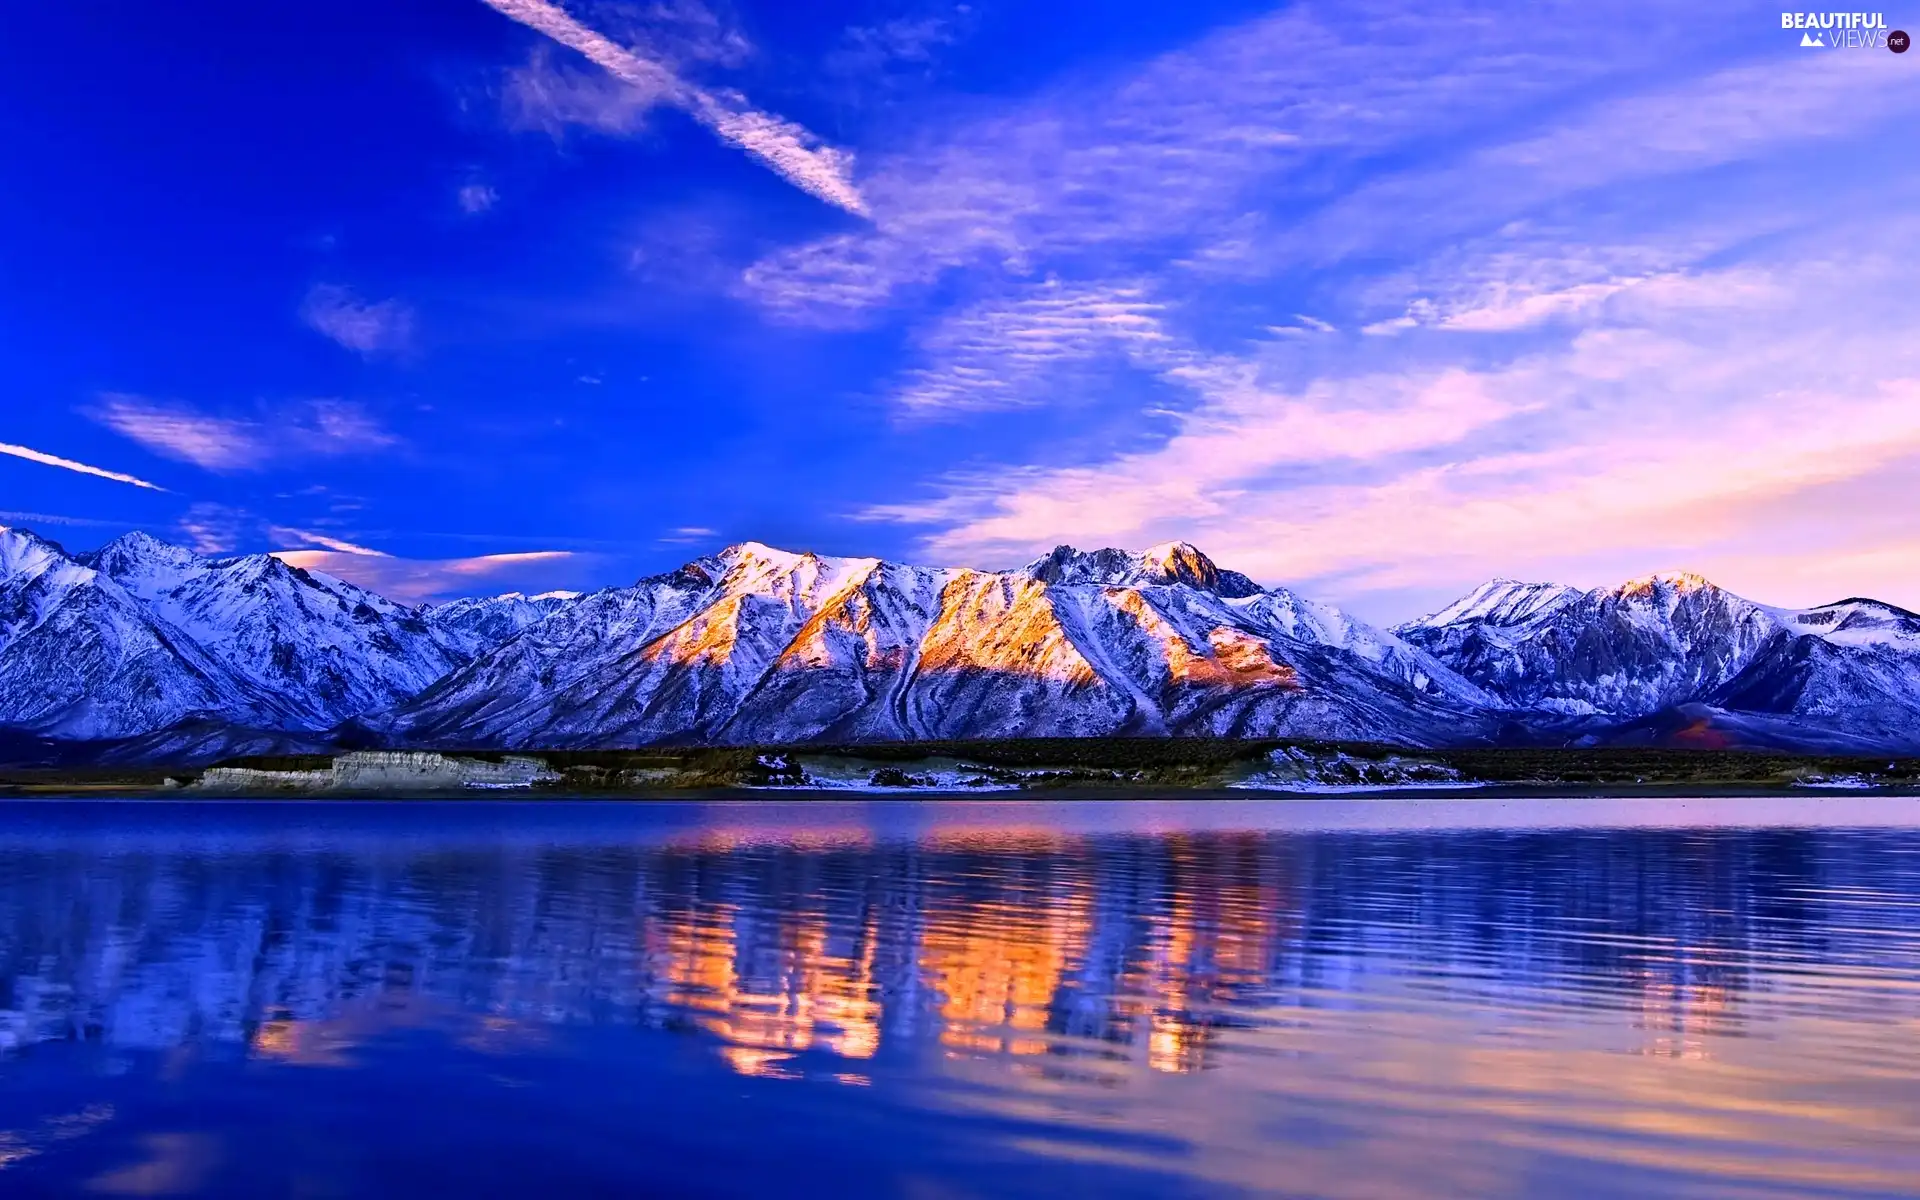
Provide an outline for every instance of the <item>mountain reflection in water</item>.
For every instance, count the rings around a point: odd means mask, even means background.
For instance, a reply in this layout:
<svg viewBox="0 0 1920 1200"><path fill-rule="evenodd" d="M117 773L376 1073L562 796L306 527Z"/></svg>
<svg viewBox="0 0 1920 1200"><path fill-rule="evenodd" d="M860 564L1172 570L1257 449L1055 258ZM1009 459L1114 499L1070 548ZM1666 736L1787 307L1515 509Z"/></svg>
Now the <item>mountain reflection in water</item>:
<svg viewBox="0 0 1920 1200"><path fill-rule="evenodd" d="M1613 1194L1898 1195L1920 1190L1920 801L1858 800L1146 804L10 805L0 823L0 1191L362 1195L628 1192L1051 1195L1072 1186L1120 1194L1457 1195Z"/></svg>

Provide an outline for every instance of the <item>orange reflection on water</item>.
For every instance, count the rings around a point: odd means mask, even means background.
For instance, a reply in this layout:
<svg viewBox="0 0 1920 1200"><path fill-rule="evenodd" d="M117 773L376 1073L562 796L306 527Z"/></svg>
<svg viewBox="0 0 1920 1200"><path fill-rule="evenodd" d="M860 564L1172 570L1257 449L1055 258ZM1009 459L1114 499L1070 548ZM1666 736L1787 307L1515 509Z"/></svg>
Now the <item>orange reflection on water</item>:
<svg viewBox="0 0 1920 1200"><path fill-rule="evenodd" d="M666 840L668 845L680 850L722 854L758 846L775 845L804 852L865 848L873 844L873 835L869 828L859 825L825 826L811 828L798 832L776 825L761 826L746 822L709 825Z"/></svg>
<svg viewBox="0 0 1920 1200"><path fill-rule="evenodd" d="M1681 983L1639 972L1640 1012L1634 1026L1647 1034L1642 1053L1650 1056L1697 1060L1710 1059L1713 1041L1727 1036L1737 1026L1726 987L1696 983Z"/></svg>
<svg viewBox="0 0 1920 1200"><path fill-rule="evenodd" d="M660 977L666 986L666 1002L704 1016L695 1020L703 1028L724 1027L735 997L736 938L733 925L735 913L732 905L721 904L705 909L663 915L648 923L645 940L650 956L662 962Z"/></svg>
<svg viewBox="0 0 1920 1200"><path fill-rule="evenodd" d="M1185 838L1168 838L1171 897L1167 913L1150 917L1148 951L1139 967L1123 980L1121 1012L1146 1015L1146 1062L1151 1069L1171 1074L1203 1070L1217 1026L1210 1013L1237 988L1259 986L1266 978L1269 953L1292 906L1277 883L1249 878L1254 869L1233 859L1238 849L1231 843L1202 847Z"/></svg>
<svg viewBox="0 0 1920 1200"><path fill-rule="evenodd" d="M698 1026L722 1040L721 1056L734 1070L747 1075L784 1075L780 1064L797 1052L817 1048L847 1059L866 1059L878 1052L881 1005L875 996L874 957L878 939L872 920L846 953L835 951L824 914L803 911L786 914L778 922L771 963L762 947L757 963L744 964L737 924L742 915L730 904L716 904L702 910L663 915L649 924L648 942L658 948L666 1003L694 1014Z"/></svg>
<svg viewBox="0 0 1920 1200"><path fill-rule="evenodd" d="M1096 883L1083 843L1045 828L999 828L989 836L962 826L939 829L921 842L926 852L977 855L990 840L994 855L940 867L903 884L919 897L919 919L882 926L880 906L869 906L854 926L815 906L773 911L708 900L650 916L644 934L660 1000L721 1041L723 1059L740 1074L785 1074L789 1057L809 1049L852 1060L872 1059L881 1048L883 1008L874 963L882 943L894 943L934 999L921 1027L951 1054L1034 1056L1078 1046L1132 1045L1154 1071L1185 1074L1206 1068L1220 1007L1235 989L1259 986L1266 979L1272 947L1297 910L1280 881L1262 877L1258 857L1231 843L1199 846L1176 839L1152 869L1166 871L1172 883L1167 910L1144 917L1144 951L1115 979L1090 978ZM1062 1016L1072 1008L1084 1019L1070 1031ZM1017 873L1000 869L1012 862L1026 862Z"/></svg>
<svg viewBox="0 0 1920 1200"><path fill-rule="evenodd" d="M953 1050L987 1054L1031 1055L1045 1053L1051 1044L1045 1035L1050 1013L1068 964L1083 961L1090 927L1091 890L1078 883L1044 907L1000 901L953 901L936 907L919 947L918 964L940 996L941 1043Z"/></svg>
<svg viewBox="0 0 1920 1200"><path fill-rule="evenodd" d="M112 1120L116 1110L111 1103L95 1103L74 1112L57 1115L41 1121L34 1127L19 1131L0 1129L0 1171L34 1158L53 1146L82 1137Z"/></svg>
<svg viewBox="0 0 1920 1200"><path fill-rule="evenodd" d="M249 1042L249 1053L261 1059L308 1066L346 1067L354 1065L346 1053L373 1027L368 1023L342 1019L324 1022L281 1019L260 1022Z"/></svg>

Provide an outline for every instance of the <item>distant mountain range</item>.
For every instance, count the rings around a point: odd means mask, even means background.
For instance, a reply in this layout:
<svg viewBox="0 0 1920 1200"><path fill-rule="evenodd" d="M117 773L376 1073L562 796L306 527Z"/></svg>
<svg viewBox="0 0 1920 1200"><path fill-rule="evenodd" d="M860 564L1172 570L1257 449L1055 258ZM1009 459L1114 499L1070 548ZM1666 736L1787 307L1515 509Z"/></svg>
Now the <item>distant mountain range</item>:
<svg viewBox="0 0 1920 1200"><path fill-rule="evenodd" d="M586 594L508 595L411 608L267 555L207 558L136 532L81 555L20 529L0 529L0 757L22 760L200 760L236 753L375 745L432 748L566 748L1060 736L1261 736L1373 741L1406 745L1643 743L1889 752L1920 748L1920 615L1858 598L1803 611L1756 605L1693 575L1654 576L1601 590L1495 580L1431 616L1383 631L1283 588L1264 588L1181 542L1137 552L1061 548L1017 571L989 572L791 553L748 542L629 586Z"/></svg>

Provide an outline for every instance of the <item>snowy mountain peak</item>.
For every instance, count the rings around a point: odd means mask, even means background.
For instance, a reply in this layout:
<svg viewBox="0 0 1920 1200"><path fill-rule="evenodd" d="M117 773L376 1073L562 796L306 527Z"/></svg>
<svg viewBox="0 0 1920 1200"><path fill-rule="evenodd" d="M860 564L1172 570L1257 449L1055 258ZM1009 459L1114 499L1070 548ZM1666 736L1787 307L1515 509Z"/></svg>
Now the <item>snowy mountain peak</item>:
<svg viewBox="0 0 1920 1200"><path fill-rule="evenodd" d="M117 537L95 551L75 556L76 561L99 572L137 596L151 597L170 591L207 567L207 561L188 549L167 543L139 530Z"/></svg>
<svg viewBox="0 0 1920 1200"><path fill-rule="evenodd" d="M490 597L464 598L430 606L421 611L423 619L455 647L467 655L476 654L513 636L565 607L580 596L576 592L554 591L530 597L516 591Z"/></svg>
<svg viewBox="0 0 1920 1200"><path fill-rule="evenodd" d="M1072 545L1060 544L1040 559L1035 560L1022 569L1023 574L1040 582L1069 585L1090 583L1109 584L1121 583L1132 567L1132 557L1122 550L1112 548L1081 553Z"/></svg>
<svg viewBox="0 0 1920 1200"><path fill-rule="evenodd" d="M208 558L147 536L129 534L79 559L132 597L167 630L175 631L248 687L269 698L288 727L322 729L372 709L387 707L416 692L469 659L483 644L437 630L412 610L344 581L291 566L268 553Z"/></svg>
<svg viewBox="0 0 1920 1200"><path fill-rule="evenodd" d="M785 550L756 541L747 541L727 547L711 560L721 565L721 574L733 572L756 575L785 574L813 565L840 561L826 559L810 551L798 552Z"/></svg>
<svg viewBox="0 0 1920 1200"><path fill-rule="evenodd" d="M1561 584L1525 582L1499 578L1487 582L1437 612L1396 628L1401 633L1467 625L1492 629L1535 626L1560 610L1585 612L1619 606L1629 611L1643 611L1648 602L1671 604L1697 601L1711 606L1720 603L1738 610L1758 609L1698 575L1682 572L1649 574L1612 587L1587 591Z"/></svg>
<svg viewBox="0 0 1920 1200"><path fill-rule="evenodd" d="M595 593L493 648L377 722L382 733L408 744L565 746L1098 735L1302 736L1429 741L1485 726L1492 699L1426 654L1326 607L1258 587L1182 542L1142 551L1060 549L1021 571L991 572L799 554L747 543L630 587Z"/></svg>
<svg viewBox="0 0 1920 1200"><path fill-rule="evenodd" d="M1893 617L1920 620L1920 614L1893 604L1866 597L1851 597L1803 611L1811 612L1831 610L1856 609L1875 611Z"/></svg>
<svg viewBox="0 0 1920 1200"><path fill-rule="evenodd" d="M101 571L69 555L57 545L23 531L0 531L0 725L78 741L144 734L191 718L206 717L240 725L271 723L287 715L272 696L256 690L175 625ZM133 554L140 548L135 544L121 548Z"/></svg>
<svg viewBox="0 0 1920 1200"><path fill-rule="evenodd" d="M275 555L260 553L215 560L231 577L249 582L282 577L317 580L323 578L331 582L334 578L286 563Z"/></svg>
<svg viewBox="0 0 1920 1200"><path fill-rule="evenodd" d="M1624 597L1651 597L1666 593L1685 595L1703 592L1716 592L1721 590L1707 579L1697 574L1689 572L1660 572L1628 580L1612 590L1613 594Z"/></svg>
<svg viewBox="0 0 1920 1200"><path fill-rule="evenodd" d="M61 547L27 530L0 526L0 580L18 577L34 577L69 561Z"/></svg>
<svg viewBox="0 0 1920 1200"><path fill-rule="evenodd" d="M730 594L750 594L771 597L783 603L810 606L850 583L854 578L866 576L882 565L878 558L846 558L823 556L813 552L788 552L757 542L746 542L730 547L711 560L698 560L682 570L715 568L706 572L718 576L721 586Z"/></svg>
<svg viewBox="0 0 1920 1200"><path fill-rule="evenodd" d="M1804 610L1767 610L1780 622L1795 633L1815 636L1829 643L1862 646L1884 646L1920 652L1920 615L1894 605L1872 599L1855 597Z"/></svg>
<svg viewBox="0 0 1920 1200"><path fill-rule="evenodd" d="M1489 584L1440 613L1396 630L1401 636L1517 708L1581 718L1641 718L1686 704L1734 698L1747 707L1798 703L1781 697L1803 693L1810 669L1795 641L1810 632L1833 641L1828 633L1795 626L1838 626L1840 614L1811 616L1755 605L1692 573L1652 574L1614 587L1581 591L1547 585Z"/></svg>
<svg viewBox="0 0 1920 1200"><path fill-rule="evenodd" d="M1755 605L1692 574L1661 574L1593 590L1495 579L1430 617L1387 633L1281 587L1263 589L1182 541L1135 551L1060 547L1019 571L989 572L797 553L749 541L622 589L491 596L414 609L266 555L207 557L139 533L78 556L27 531L0 528L0 726L78 740L147 736L192 721L303 737L349 720L404 745L597 746L957 737L1203 734L1440 743L1496 738L1515 728L1545 740L1611 736L1692 706L1768 737L1840 739L1836 744L1920 746L1920 614L1859 597L1801 611Z"/></svg>
<svg viewBox="0 0 1920 1200"><path fill-rule="evenodd" d="M1401 631L1424 627L1437 627L1469 622L1481 622L1496 626L1516 624L1546 610L1583 595L1577 588L1557 584L1524 582L1499 578L1481 585L1446 607L1428 616L1400 627Z"/></svg>
<svg viewBox="0 0 1920 1200"><path fill-rule="evenodd" d="M97 562L136 563L160 563L177 566L188 566L201 561L201 556L186 548L166 542L142 531L136 530L117 537L89 554L80 556Z"/></svg>
<svg viewBox="0 0 1920 1200"><path fill-rule="evenodd" d="M1064 544L1024 567L1020 573L1036 581L1063 586L1094 585L1116 587L1182 584L1234 599L1258 594L1262 589L1244 574L1220 569L1208 556L1188 542L1166 542L1137 553L1111 547L1085 552Z"/></svg>
<svg viewBox="0 0 1920 1200"><path fill-rule="evenodd" d="M1205 554L1190 543L1182 541L1160 543L1139 554L1138 562L1141 573L1150 578L1169 583L1181 583L1230 596L1250 595L1260 589L1239 573L1223 571Z"/></svg>

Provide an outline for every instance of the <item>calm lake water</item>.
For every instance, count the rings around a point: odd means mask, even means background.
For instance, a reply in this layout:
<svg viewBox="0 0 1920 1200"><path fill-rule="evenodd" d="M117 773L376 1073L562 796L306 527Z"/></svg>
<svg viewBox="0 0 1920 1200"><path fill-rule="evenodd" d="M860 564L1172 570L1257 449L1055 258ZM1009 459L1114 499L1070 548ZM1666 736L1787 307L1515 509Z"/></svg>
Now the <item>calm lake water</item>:
<svg viewBox="0 0 1920 1200"><path fill-rule="evenodd" d="M821 1195L1780 1196L1920 1194L1920 798L1691 800L603 804L0 804L0 1195Z"/></svg>

